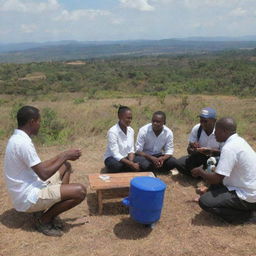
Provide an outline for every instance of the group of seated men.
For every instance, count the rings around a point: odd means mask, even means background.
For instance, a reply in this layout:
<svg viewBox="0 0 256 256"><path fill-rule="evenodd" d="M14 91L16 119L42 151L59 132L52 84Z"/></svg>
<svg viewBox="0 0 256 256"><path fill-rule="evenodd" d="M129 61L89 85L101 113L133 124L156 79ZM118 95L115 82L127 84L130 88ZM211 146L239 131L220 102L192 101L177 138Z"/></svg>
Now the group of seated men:
<svg viewBox="0 0 256 256"><path fill-rule="evenodd" d="M202 109L200 116L200 123L193 127L189 137L188 151L188 155L177 159L173 157L174 150L173 133L166 125L166 116L164 112L158 111L153 114L151 122L140 128L138 134L134 151L134 131L130 126L132 119L132 113L131 109L125 106L121 106L118 111L118 123L109 129L108 134L108 140L107 149L104 156L105 164L108 172L144 171L168 171L177 168L182 173L191 175L191 170L202 165L206 166L207 159L211 156L218 156L223 143L217 142L214 133L214 129L216 121L216 111L209 107Z"/></svg>
<svg viewBox="0 0 256 256"><path fill-rule="evenodd" d="M173 143L173 132L165 125L166 121L166 116L164 112L158 111L153 114L151 123L147 124L139 129L135 150L134 149L134 131L130 126L132 119L132 113L131 109L125 106L121 106L118 111L118 123L109 129L107 149L104 157L105 161L105 165L109 172L169 170L176 168L179 172L196 177L202 177L210 186L207 192L202 195L199 200L200 207L206 211L216 214L229 222L242 222L249 221L256 222L256 154L249 144L236 133L236 123L232 118L227 117L216 120L216 111L209 107L202 109L199 115L200 123L193 127L189 137L188 151L188 155L177 159L173 157L174 148ZM219 156L219 162L214 172L209 172L205 171L208 158L212 156Z"/></svg>
<svg viewBox="0 0 256 256"><path fill-rule="evenodd" d="M202 177L210 186L207 192L200 197L199 204L202 209L217 215L229 222L246 221L256 222L256 154L249 144L236 133L236 123L232 118L228 117L216 120L216 111L211 108L203 108L199 116L201 122L194 126L189 137L188 155L177 159L173 157L174 148L173 143L173 132L165 125L166 117L164 112L158 111L153 114L152 122L140 128L136 143L136 152L134 148L134 131L130 126L132 119L132 112L130 108L121 105L118 111L118 123L108 130L108 143L104 158L105 164L109 172L169 170L176 168L179 172L196 177ZM15 209L21 212L29 212L34 213L35 224L38 231L50 236L62 236L63 232L61 222L57 221L57 216L81 203L85 199L86 189L83 184L69 182L72 169L69 160L73 161L78 159L81 155L81 149L72 149L65 151L50 159L42 162L38 156L33 143L30 137L37 134L40 128L40 113L37 108L30 106L23 106L17 113L18 127L10 138L7 145L4 162L4 174L8 191ZM220 156L215 172L205 172L206 162L209 156Z"/></svg>

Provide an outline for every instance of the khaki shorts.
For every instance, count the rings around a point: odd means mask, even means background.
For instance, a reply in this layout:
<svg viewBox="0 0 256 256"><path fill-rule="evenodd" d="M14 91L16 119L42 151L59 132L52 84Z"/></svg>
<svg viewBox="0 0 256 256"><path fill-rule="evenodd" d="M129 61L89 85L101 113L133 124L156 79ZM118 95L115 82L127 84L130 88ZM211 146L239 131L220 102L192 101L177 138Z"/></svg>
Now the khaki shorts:
<svg viewBox="0 0 256 256"><path fill-rule="evenodd" d="M47 182L47 186L41 189L39 193L39 196L37 202L30 207L26 212L32 212L43 211L50 208L53 205L60 201L61 201L61 196L60 189L62 182L60 178L60 173L57 171L55 174L46 181Z"/></svg>

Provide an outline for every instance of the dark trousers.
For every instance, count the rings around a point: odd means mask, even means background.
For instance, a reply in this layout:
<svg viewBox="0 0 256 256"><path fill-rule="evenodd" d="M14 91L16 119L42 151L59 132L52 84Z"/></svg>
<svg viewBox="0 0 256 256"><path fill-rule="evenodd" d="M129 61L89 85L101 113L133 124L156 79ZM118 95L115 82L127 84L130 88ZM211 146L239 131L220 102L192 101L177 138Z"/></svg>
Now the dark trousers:
<svg viewBox="0 0 256 256"><path fill-rule="evenodd" d="M235 191L230 191L223 185L211 185L208 192L201 196L199 200L199 204L202 209L206 211L217 215L228 222L233 223L245 222L245 221L249 220L253 213L256 209L256 203L250 203L240 199L237 195Z"/></svg>
<svg viewBox="0 0 256 256"><path fill-rule="evenodd" d="M107 167L107 172L112 173L126 172L130 172L133 171L130 167L121 162L116 160L116 159L112 157L108 157L104 162L106 167Z"/></svg>
<svg viewBox="0 0 256 256"><path fill-rule="evenodd" d="M136 155L134 161L134 162L139 163L140 167L142 171L151 171L156 170L156 169L153 163L147 159L145 157ZM162 168L158 169L161 171L168 171L175 168L176 164L176 159L173 157L171 157L164 161ZM162 156L162 154L158 154L153 156L158 157Z"/></svg>
<svg viewBox="0 0 256 256"><path fill-rule="evenodd" d="M203 154L198 152L195 152L190 155L184 156L178 159L176 159L176 163L175 168L180 172L184 174L191 175L191 170L196 167L203 165L205 169L207 166L207 160L209 157Z"/></svg>

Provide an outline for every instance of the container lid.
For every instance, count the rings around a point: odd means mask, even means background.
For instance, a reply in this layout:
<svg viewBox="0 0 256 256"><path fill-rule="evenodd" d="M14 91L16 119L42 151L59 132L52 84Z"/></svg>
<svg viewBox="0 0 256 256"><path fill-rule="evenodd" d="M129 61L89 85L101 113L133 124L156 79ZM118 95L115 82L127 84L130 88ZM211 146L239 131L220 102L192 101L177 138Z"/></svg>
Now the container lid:
<svg viewBox="0 0 256 256"><path fill-rule="evenodd" d="M164 190L166 189L166 185L163 181L158 178L151 177L145 176L138 176L140 177L136 177L131 180L131 186L134 186L142 190L147 191L159 191Z"/></svg>

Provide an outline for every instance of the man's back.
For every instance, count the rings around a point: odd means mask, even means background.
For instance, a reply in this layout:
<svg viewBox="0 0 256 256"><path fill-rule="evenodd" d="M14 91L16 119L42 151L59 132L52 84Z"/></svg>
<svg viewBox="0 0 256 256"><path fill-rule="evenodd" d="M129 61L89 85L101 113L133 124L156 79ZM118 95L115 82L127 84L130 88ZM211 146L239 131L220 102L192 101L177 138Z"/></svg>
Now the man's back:
<svg viewBox="0 0 256 256"><path fill-rule="evenodd" d="M249 202L255 202L256 200L256 153L246 141L242 138L236 134L230 136L223 147L219 163L217 167L216 172L225 176L223 183L225 185L231 190L235 190L240 198Z"/></svg>
<svg viewBox="0 0 256 256"><path fill-rule="evenodd" d="M14 133L10 138L7 145L6 150L4 164L4 170L5 178L8 190L11 197L14 205L16 209L22 211L29 207L31 202L34 198L36 192L35 188L43 186L43 182L40 180L36 174L30 167L35 165L41 162L36 152L33 144L30 138L24 131L17 129Z"/></svg>

